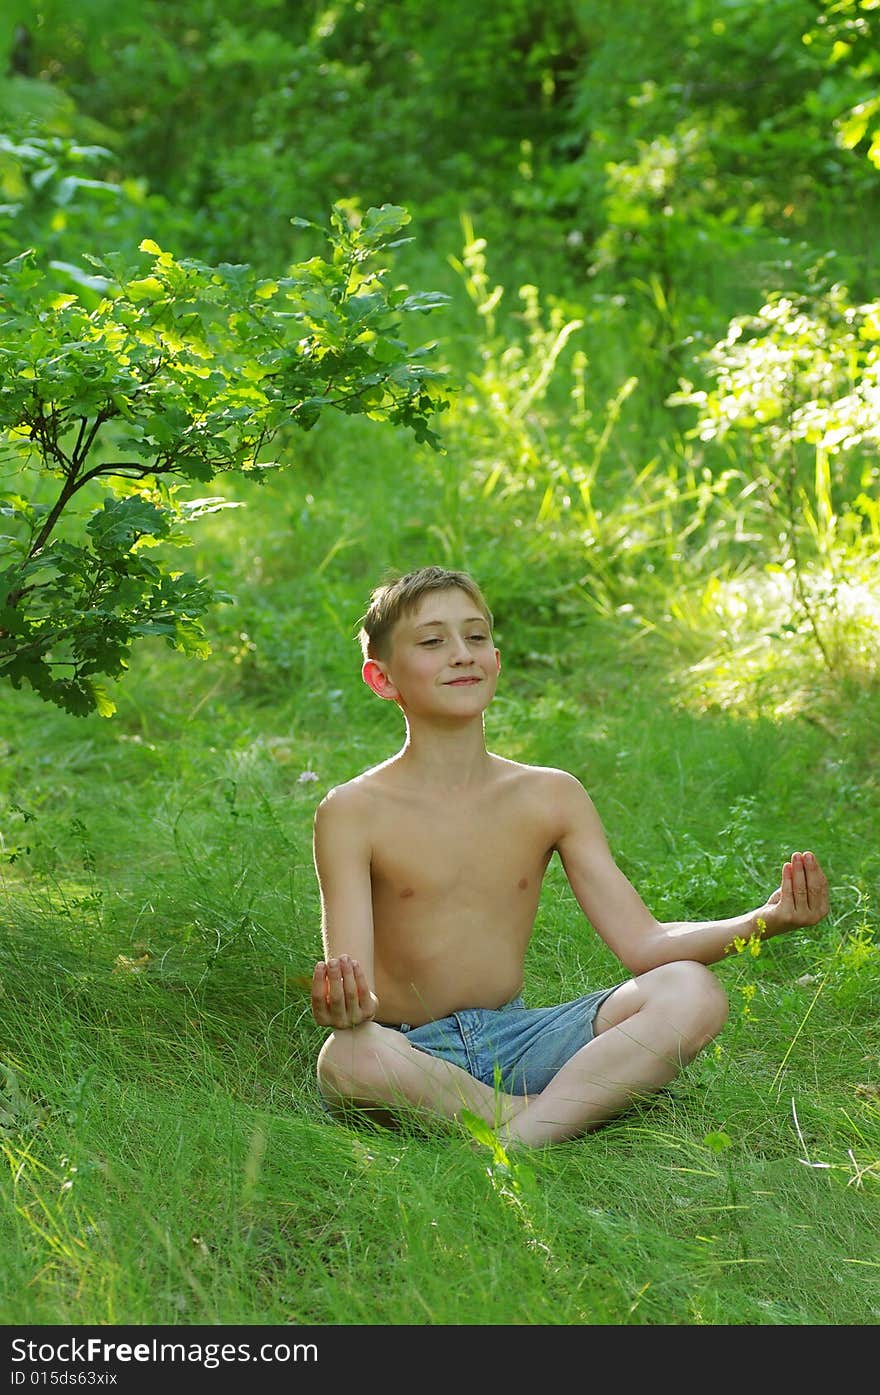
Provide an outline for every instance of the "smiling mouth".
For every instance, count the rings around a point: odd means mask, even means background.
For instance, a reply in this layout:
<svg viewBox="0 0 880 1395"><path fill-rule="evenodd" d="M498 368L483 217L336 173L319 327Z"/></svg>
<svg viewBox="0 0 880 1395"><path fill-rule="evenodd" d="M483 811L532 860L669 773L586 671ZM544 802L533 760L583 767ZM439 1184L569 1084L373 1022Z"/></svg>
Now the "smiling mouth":
<svg viewBox="0 0 880 1395"><path fill-rule="evenodd" d="M450 686L463 686L475 684L481 681L477 675L450 681L445 685Z"/></svg>

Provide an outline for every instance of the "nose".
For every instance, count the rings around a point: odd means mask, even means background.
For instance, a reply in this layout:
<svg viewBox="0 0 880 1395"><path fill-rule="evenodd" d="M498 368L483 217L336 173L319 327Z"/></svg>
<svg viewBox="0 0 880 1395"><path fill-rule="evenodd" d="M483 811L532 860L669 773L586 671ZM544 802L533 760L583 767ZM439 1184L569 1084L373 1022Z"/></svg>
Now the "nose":
<svg viewBox="0 0 880 1395"><path fill-rule="evenodd" d="M470 663L471 657L467 644L463 636L454 636L451 662L455 664Z"/></svg>

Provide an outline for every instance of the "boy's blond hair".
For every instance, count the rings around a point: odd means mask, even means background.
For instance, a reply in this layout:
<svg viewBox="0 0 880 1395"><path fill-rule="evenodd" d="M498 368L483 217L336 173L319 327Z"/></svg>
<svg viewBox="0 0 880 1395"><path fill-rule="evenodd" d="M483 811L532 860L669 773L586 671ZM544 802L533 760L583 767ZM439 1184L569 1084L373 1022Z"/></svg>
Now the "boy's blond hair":
<svg viewBox="0 0 880 1395"><path fill-rule="evenodd" d="M402 616L416 608L423 597L431 592L455 588L464 591L474 602L485 617L491 630L493 623L492 613L477 583L465 572L434 566L428 566L409 573L392 575L372 592L369 607L360 622L359 639L364 658L386 661L390 658L393 630Z"/></svg>

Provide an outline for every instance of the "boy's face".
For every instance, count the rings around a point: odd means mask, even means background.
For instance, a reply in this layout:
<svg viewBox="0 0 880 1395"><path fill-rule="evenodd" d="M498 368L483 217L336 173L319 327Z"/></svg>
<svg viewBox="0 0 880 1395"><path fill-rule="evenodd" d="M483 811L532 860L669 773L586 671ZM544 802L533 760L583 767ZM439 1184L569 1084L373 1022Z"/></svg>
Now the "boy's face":
<svg viewBox="0 0 880 1395"><path fill-rule="evenodd" d="M494 647L489 623L474 600L458 587L428 593L413 610L400 617L391 636L391 652L387 662L368 659L363 666L363 678L378 695L398 702L408 715L467 717L483 712L494 695L500 664L500 652Z"/></svg>

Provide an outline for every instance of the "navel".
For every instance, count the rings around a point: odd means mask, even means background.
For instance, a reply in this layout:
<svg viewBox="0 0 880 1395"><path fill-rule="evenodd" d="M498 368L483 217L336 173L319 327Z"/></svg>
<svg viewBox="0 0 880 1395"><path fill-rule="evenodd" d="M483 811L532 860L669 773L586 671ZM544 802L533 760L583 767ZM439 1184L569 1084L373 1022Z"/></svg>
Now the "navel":
<svg viewBox="0 0 880 1395"><path fill-rule="evenodd" d="M414 889L410 887L405 887L400 893L400 899L406 899L412 897L414 894Z"/></svg>
<svg viewBox="0 0 880 1395"><path fill-rule="evenodd" d="M525 877L521 877L518 882L518 887L521 891L527 889L528 885L528 879Z"/></svg>

